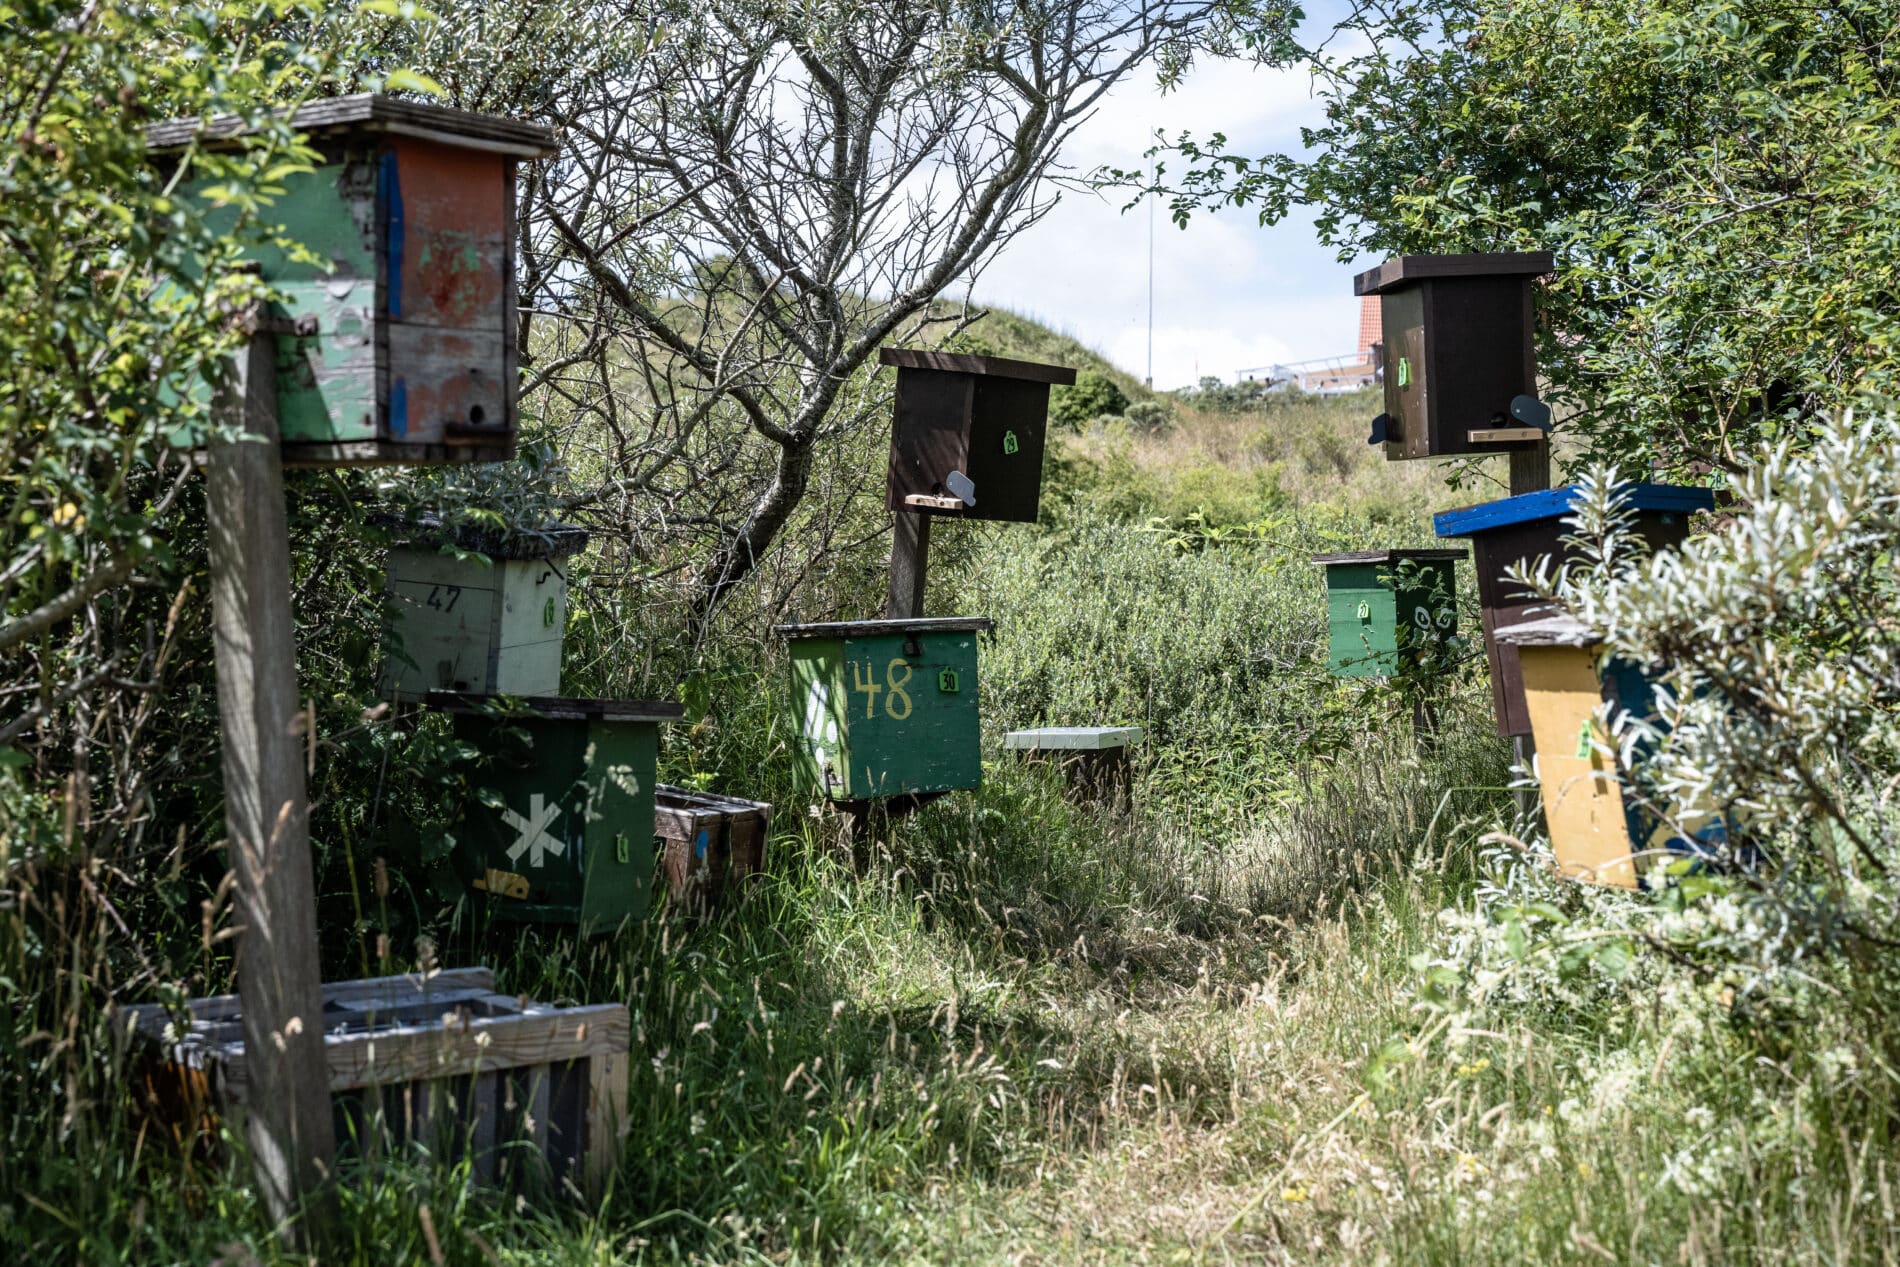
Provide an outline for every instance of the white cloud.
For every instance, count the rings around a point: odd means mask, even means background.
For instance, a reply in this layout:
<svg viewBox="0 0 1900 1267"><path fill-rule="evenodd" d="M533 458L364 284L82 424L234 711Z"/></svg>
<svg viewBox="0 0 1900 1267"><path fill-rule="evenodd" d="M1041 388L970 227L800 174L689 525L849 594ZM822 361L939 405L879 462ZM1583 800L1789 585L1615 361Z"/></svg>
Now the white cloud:
<svg viewBox="0 0 1900 1267"><path fill-rule="evenodd" d="M1358 302L1351 292L1352 268L1335 262L1331 250L1316 243L1310 218L1297 214L1276 226L1262 228L1249 210L1196 214L1184 231L1172 226L1164 207L1154 218L1154 377L1158 387L1182 386L1207 373L1231 379L1236 370L1282 361L1350 353L1356 346ZM1149 215L1145 207L1122 213L1122 199L1069 192L1048 216L1009 245L973 287L975 300L1030 313L1073 335L1139 377L1147 367ZM1305 70L1267 70L1233 61L1198 66L1178 90L1163 97L1145 75L1119 85L1073 139L1065 156L1071 170L1140 167L1154 134L1224 132L1233 151L1253 155L1298 148L1298 128L1320 117Z"/></svg>

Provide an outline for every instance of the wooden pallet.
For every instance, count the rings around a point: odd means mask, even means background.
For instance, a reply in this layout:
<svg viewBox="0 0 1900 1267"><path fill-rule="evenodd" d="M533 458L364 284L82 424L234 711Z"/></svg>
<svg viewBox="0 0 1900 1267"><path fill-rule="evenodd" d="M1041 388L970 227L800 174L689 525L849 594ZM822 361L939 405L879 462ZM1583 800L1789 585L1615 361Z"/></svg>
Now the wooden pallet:
<svg viewBox="0 0 1900 1267"><path fill-rule="evenodd" d="M477 1183L563 1182L575 1177L589 1194L599 1194L613 1168L626 1107L630 1022L624 1005L555 1007L495 992L492 970L480 967L334 983L324 987L324 1046L339 1142L366 1155L417 1144L434 1156L469 1157ZM223 995L188 1001L189 1022L156 1004L126 1008L122 1028L147 1066L146 1085L186 1129L202 1133L220 1118L236 1130L254 1094L238 995Z"/></svg>

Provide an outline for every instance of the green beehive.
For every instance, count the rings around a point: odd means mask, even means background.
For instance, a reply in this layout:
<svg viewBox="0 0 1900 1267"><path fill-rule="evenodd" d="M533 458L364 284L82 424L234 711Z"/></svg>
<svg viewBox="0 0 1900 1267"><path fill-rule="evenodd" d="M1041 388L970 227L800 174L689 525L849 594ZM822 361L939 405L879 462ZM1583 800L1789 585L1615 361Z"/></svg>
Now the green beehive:
<svg viewBox="0 0 1900 1267"><path fill-rule="evenodd" d="M1441 549L1363 551L1315 555L1312 561L1325 567L1328 598L1329 666L1336 676L1383 677L1395 675L1401 664L1401 650L1440 645L1456 633L1454 566L1464 551Z"/></svg>
<svg viewBox="0 0 1900 1267"><path fill-rule="evenodd" d="M455 836L455 861L469 887L488 893L490 912L499 920L578 925L583 933L604 932L645 913L650 903L655 869L655 783L659 725L684 714L680 705L661 702L548 698L527 699L520 713L501 712L493 699L469 695L434 694L429 704L453 712L456 735L482 753Z"/></svg>
<svg viewBox="0 0 1900 1267"><path fill-rule="evenodd" d="M433 690L531 696L557 696L560 686L562 638L567 606L567 558L584 548L589 537L583 529L556 525L545 530L425 532L389 551L386 582L390 608L389 642L384 651L380 687L383 698L414 703ZM487 558L443 552L446 544Z"/></svg>
<svg viewBox="0 0 1900 1267"><path fill-rule="evenodd" d="M800 718L800 754L810 773L832 801L863 801L978 787L981 781L976 635L993 627L986 617L955 617L883 620L778 626L774 631L789 640L795 708Z"/></svg>

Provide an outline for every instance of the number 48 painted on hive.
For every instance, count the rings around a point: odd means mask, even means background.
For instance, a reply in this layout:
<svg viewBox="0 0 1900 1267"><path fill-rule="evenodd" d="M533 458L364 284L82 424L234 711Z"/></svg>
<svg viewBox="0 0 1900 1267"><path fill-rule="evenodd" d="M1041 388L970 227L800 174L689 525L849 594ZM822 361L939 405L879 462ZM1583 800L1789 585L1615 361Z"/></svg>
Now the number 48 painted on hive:
<svg viewBox="0 0 1900 1267"><path fill-rule="evenodd" d="M885 713L892 719L902 721L910 716L913 703L906 689L914 673L913 667L902 658L893 658L886 664L884 684L878 681L874 662L851 661L854 691L865 693L865 719L874 718L878 694L883 693Z"/></svg>

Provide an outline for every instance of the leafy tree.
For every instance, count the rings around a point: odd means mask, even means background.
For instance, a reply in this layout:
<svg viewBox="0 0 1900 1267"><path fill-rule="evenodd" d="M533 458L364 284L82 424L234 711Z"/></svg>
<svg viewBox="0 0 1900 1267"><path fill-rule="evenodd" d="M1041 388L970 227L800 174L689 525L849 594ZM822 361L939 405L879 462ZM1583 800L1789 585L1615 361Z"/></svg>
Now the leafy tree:
<svg viewBox="0 0 1900 1267"><path fill-rule="evenodd" d="M1172 185L1177 219L1217 202L1255 206L1268 222L1299 206L1316 207L1319 232L1346 257L1407 252L1554 249L1560 270L1545 290L1540 362L1584 452L1685 475L1707 464L1734 471L1759 441L1805 434L1804 423L1847 401L1891 395L1900 382L1894 213L1900 202L1896 65L1889 50L1900 12L1890 0L1794 5L1783 1L1373 0L1356 4L1309 57L1326 104L1325 122L1303 133L1307 153L1251 157L1228 152L1223 138L1183 139L1173 149L1186 168Z"/></svg>
<svg viewBox="0 0 1900 1267"><path fill-rule="evenodd" d="M1109 88L1145 65L1172 76L1198 51L1238 52L1279 38L1280 12L1221 0L935 0L903 5L662 0L633 24L616 8L583 3L554 9L481 0L451 4L403 55L442 82L455 105L529 115L564 128L562 155L525 174L522 352L537 410L559 427L566 509L587 519L629 583L679 595L699 623L772 557L815 482L829 489L799 560L782 569L765 606L780 609L810 560L868 527L839 521L877 468L864 436L888 414L888 380L873 379L878 346L950 334L958 322L932 315L931 301L974 278L1002 247L1054 204L1064 144Z"/></svg>

